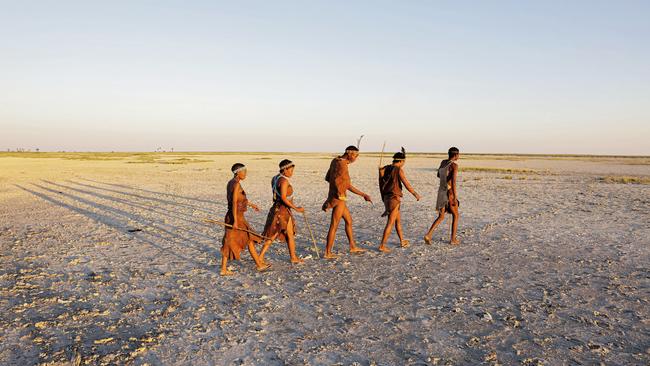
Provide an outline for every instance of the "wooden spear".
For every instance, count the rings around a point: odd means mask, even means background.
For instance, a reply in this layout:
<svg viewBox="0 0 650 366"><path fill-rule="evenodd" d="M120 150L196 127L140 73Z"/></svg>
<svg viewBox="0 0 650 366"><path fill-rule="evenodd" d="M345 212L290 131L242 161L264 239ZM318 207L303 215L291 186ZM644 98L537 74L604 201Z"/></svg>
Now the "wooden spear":
<svg viewBox="0 0 650 366"><path fill-rule="evenodd" d="M307 218L306 212L303 212L303 216L307 227L311 236L315 252L316 252L318 258L320 259L320 257L316 241L312 231L311 227Z"/></svg>
<svg viewBox="0 0 650 366"><path fill-rule="evenodd" d="M208 223L217 224L231 229L243 231L252 234L261 238L265 240L271 240L271 238L266 237L255 232L247 229L241 228L235 228L230 224L212 219L204 219L204 222Z"/></svg>

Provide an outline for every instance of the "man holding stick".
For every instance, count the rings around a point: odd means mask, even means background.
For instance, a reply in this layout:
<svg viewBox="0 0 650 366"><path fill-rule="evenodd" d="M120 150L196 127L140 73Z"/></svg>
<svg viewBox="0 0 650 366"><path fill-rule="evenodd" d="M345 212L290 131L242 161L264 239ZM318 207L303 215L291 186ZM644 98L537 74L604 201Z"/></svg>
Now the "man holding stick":
<svg viewBox="0 0 650 366"><path fill-rule="evenodd" d="M379 185L381 196L385 206L385 211L381 217L387 217L387 222L383 234L380 245L378 249L382 252L390 252L386 245L393 226L394 225L402 247L408 247L409 241L403 238L401 222L401 200L403 195L402 190L402 185L419 201L421 197L412 187L407 179L403 168L406 160L406 153L403 147L400 152L394 154L392 164L381 167L381 160L380 158L379 179Z"/></svg>
<svg viewBox="0 0 650 366"><path fill-rule="evenodd" d="M350 246L350 253L363 253L365 250L356 246L352 226L352 218L349 210L346 204L348 191L363 197L366 202L372 202L371 197L352 185L349 174L348 165L356 161L359 155L359 149L355 146L348 146L344 154L332 160L325 179L329 184L328 198L324 203L322 207L324 212L331 208L332 212L331 221L327 237L326 251L323 258L330 259L334 259L338 256L332 252L337 229L341 219L345 221L345 230Z"/></svg>

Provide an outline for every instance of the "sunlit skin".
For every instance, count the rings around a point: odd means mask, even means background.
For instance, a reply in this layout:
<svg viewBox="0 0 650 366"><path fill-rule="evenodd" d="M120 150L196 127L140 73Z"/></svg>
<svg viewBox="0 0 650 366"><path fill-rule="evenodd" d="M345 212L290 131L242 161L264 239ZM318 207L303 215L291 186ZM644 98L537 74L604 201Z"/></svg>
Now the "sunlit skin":
<svg viewBox="0 0 650 366"><path fill-rule="evenodd" d="M296 246L295 241L295 235L292 221L292 217L287 226L286 237L287 235L287 243L290 256L290 260L292 264L304 263L304 260L298 257L295 250ZM289 181L281 177L278 183L282 202L288 207L293 210L300 213L304 213L304 208L294 205L291 199L287 198L287 193L289 185ZM279 234L275 234L274 236L266 240L260 252L260 261L265 264L266 264L264 257L268 249ZM281 173L287 177L291 178L293 175L295 166L285 169Z"/></svg>
<svg viewBox="0 0 650 366"><path fill-rule="evenodd" d="M348 208L345 202L341 201L332 209L331 221L327 237L327 242L324 257L326 259L334 259L338 257L338 255L332 252L337 229L342 218L345 223L345 230L350 246L350 253L364 253L366 250L356 246L352 226L352 218ZM348 151L341 157L346 160L351 164L355 162L359 156L359 152L355 151ZM363 197L366 202L372 202L371 198L372 197L353 186L351 184L348 190L353 193Z"/></svg>
<svg viewBox="0 0 650 366"><path fill-rule="evenodd" d="M390 212L389 216L388 216L386 225L384 229L382 239L378 250L382 252L390 252L390 248L386 247L386 243L391 233L393 225L394 226L402 247L406 247L409 245L409 241L404 239L401 223L401 216L400 207L398 206ZM414 196L418 202L421 198L421 197L412 187L405 174L403 169L400 169L400 179L407 190ZM405 160L395 162L391 165L402 168L405 164Z"/></svg>
<svg viewBox="0 0 650 366"><path fill-rule="evenodd" d="M457 164L451 164L449 173L450 177L449 181L454 199L449 201L450 211L452 218L452 229L450 237L450 244L455 245L461 244L457 237L457 231L459 220L459 215L458 206L459 206L457 190L457 178L458 168ZM444 219L447 209L443 207L438 211L438 216L432 224L424 238L425 243L431 244L432 237L433 233ZM451 158L442 161L440 167L443 167L449 160L456 161L460 158L460 153Z"/></svg>
<svg viewBox="0 0 650 366"><path fill-rule="evenodd" d="M250 240L247 244L248 250L256 265L258 271L263 271L271 267L261 261L256 251L254 241ZM238 202L241 198L242 189L240 185L240 182L246 179L247 171L244 170L237 173L234 178L237 182L233 192L233 202ZM222 255L220 275L225 276L233 275L235 273L227 269L227 257ZM239 228L238 215L238 208L236 203L232 206L234 220L233 225L233 229ZM252 208L256 211L259 211L259 207L249 202L248 206Z"/></svg>

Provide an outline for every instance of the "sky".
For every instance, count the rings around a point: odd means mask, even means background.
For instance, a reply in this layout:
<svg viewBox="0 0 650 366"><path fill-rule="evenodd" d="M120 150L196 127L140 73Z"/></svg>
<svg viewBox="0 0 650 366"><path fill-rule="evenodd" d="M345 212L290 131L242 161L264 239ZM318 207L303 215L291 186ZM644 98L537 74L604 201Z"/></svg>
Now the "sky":
<svg viewBox="0 0 650 366"><path fill-rule="evenodd" d="M465 152L650 155L650 1L516 1L101 1L0 1L0 150L21 148L45 151L152 151L158 148L184 151L340 151L363 134L362 150L379 151L386 140L389 152L403 146L409 151L446 151L452 144Z"/></svg>

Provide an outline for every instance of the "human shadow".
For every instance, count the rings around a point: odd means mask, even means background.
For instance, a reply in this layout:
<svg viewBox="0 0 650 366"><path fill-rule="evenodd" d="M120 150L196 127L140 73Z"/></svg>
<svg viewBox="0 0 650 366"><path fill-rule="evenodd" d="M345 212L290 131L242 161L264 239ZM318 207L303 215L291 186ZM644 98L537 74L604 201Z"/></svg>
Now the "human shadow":
<svg viewBox="0 0 650 366"><path fill-rule="evenodd" d="M181 199L198 202L211 204L215 203L212 201L198 198L168 193L166 192L160 192L139 188L129 186L120 184L113 183L109 183L83 178L84 180L100 184L127 189L154 194L167 196L176 199L180 198Z"/></svg>
<svg viewBox="0 0 650 366"><path fill-rule="evenodd" d="M203 212L213 216L209 218L215 218L222 219L227 211L227 203L220 203L217 201L206 201L217 208L213 210L206 209L200 206L169 200L161 199L157 197L151 197L151 195L166 195L172 197L177 197L167 193L150 190L146 190L146 195L129 192L128 189L132 189L136 190L138 189L124 185L118 185L122 187L122 190L97 186L82 183L75 181L68 180L67 182L96 190L110 192L125 195L123 196L134 197L143 200L149 200L168 205L185 207L191 209ZM259 219L247 217L248 221L257 226L265 225L266 217ZM192 199L186 196L177 196L183 199ZM197 219L193 216L187 215L193 219ZM208 225L206 226L215 227L212 225ZM109 183L100 183L103 184L111 184Z"/></svg>
<svg viewBox="0 0 650 366"><path fill-rule="evenodd" d="M149 195L145 196L144 195L116 189L103 187L81 183L76 181L68 180L67 182L88 188L110 192L137 198L139 199L155 201L161 204L165 204L189 208L195 210L204 212L210 214L214 212L204 208L205 207L179 202L176 200L169 200L156 197L151 195L170 195L164 192L148 191ZM213 201L204 201L210 205L221 206L225 206ZM138 190L137 188L129 187L121 184L122 189ZM104 185L109 183L100 183ZM179 198L186 199L184 197Z"/></svg>
<svg viewBox="0 0 650 366"><path fill-rule="evenodd" d="M158 214L165 218L170 217L193 224L206 227L212 227L205 223L197 221L194 216L178 211L173 211L149 206L142 204L132 202L132 201L92 191L86 189L82 189L61 184L45 180L41 180L44 182L58 187L62 189L70 190L78 193L95 197L100 199L126 205L138 209L149 211L155 214ZM212 237L201 233L191 232L191 234L198 235L208 239L212 239ZM187 231L189 230L177 227L171 227L175 230Z"/></svg>
<svg viewBox="0 0 650 366"><path fill-rule="evenodd" d="M160 242L168 242L171 244L189 243L194 249L208 253L214 253L214 249L206 246L194 243L192 239L186 236L178 234L162 227L150 220L124 210L106 205L81 197L72 194L68 192L57 190L37 184L31 184L44 192L49 192L52 196L45 193L36 191L22 186L16 185L16 187L34 195L49 202L68 209L83 215L93 220L123 232L127 230L129 221L134 222L143 227L153 227L157 232L149 230L143 232L137 235L133 233L138 239L166 253L208 270L213 270L204 263L200 263L189 257L180 254L157 243ZM77 205L73 205L52 197L58 195L74 201ZM95 211L85 208L79 206L88 206ZM146 238L146 236L151 236L154 240Z"/></svg>

